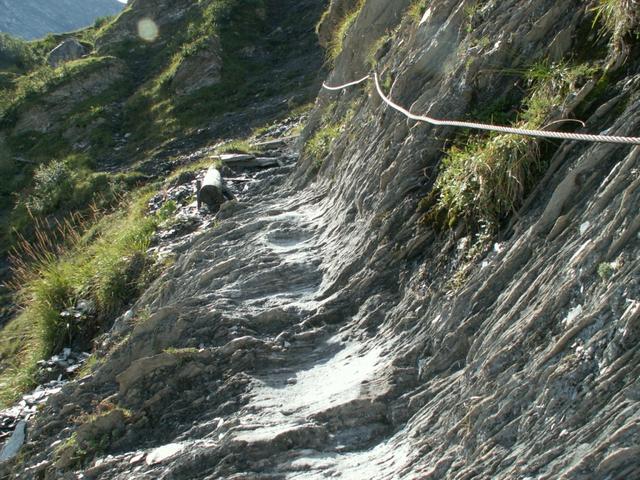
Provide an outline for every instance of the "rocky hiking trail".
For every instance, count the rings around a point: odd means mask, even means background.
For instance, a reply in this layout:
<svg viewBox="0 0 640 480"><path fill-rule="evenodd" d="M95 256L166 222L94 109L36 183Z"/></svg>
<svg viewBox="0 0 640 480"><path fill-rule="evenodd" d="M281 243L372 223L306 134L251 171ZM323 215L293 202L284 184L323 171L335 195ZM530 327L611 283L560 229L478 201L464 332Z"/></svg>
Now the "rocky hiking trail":
<svg viewBox="0 0 640 480"><path fill-rule="evenodd" d="M388 431L385 409L379 398L389 391L375 376L385 363L383 345L363 342L346 329L328 326L322 319L336 310L323 306L331 301L331 272L326 261L334 247L327 226L331 211L323 214L314 198L281 185L296 156L290 149L296 138L285 138L267 146L287 144L288 152L277 152L282 166L254 173L247 189L234 188L240 201L223 204L216 227L209 222L186 236L170 234L156 249L178 255L176 263L114 326L102 346L114 352L94 374L63 387L61 394L50 399L45 416L36 418L35 437L51 428L51 418L56 424L79 414L79 406L68 403L73 397L87 408L105 401L138 413L124 421L117 409L96 422L91 433L79 434L81 443L97 443L104 434L113 440L114 454L99 459L83 473L87 478L230 478L234 472L272 470L273 475L352 472L359 479L371 466L367 458L349 452L365 447ZM72 468L79 454L71 449L58 457L55 467ZM45 458L28 472L33 474L53 467ZM153 312L146 321L137 325L132 317L140 312ZM180 184L167 192L165 199L180 198ZM141 441L148 448L129 451L128 445ZM246 451L252 452L253 465L241 459ZM64 444L64 429L53 447Z"/></svg>
<svg viewBox="0 0 640 480"><path fill-rule="evenodd" d="M637 224L623 220L638 196L637 178L626 174L638 166L638 151L606 145L582 150L583 168L600 165L591 185L595 200L583 202L588 191L567 197L567 183L560 178L527 232L494 248L455 298L429 284L429 272L408 276L417 266L405 260L416 246L400 251L371 239L376 223L358 217L351 195L327 195L326 184L300 190L295 183L293 151L288 165L255 172L246 192L238 192L238 201L223 204L216 221L171 242L175 264L144 293L128 314L119 319L102 347L109 354L91 375L61 387L29 426L30 442L24 448L31 458L22 478L165 479L477 478L479 472L497 472L485 478L592 478L588 472L599 472L595 478L631 478L638 471L632 459L637 451L638 348L633 346L639 331L637 239L618 270L625 288L600 282L590 270L573 269L605 248L618 256L619 238L637 237ZM557 231L555 216L558 195L574 206L575 228ZM599 160L619 151L622 163L610 167ZM572 351L568 362L556 360L564 347ZM343 184L346 193L355 185ZM563 242L550 242L558 234Z"/></svg>
<svg viewBox="0 0 640 480"><path fill-rule="evenodd" d="M544 144L545 170L499 234L486 238L462 225L444 231L427 222L419 204L429 196L453 132L408 121L361 88L338 93L320 92L301 138L336 132L328 150L315 158L292 139L285 141L273 168L227 175L237 200L224 203L217 214L161 234L157 248L174 261L100 341L99 360L91 374L62 386L29 423L20 469L5 474L30 479L277 479L626 480L640 477L640 217L640 147L570 142ZM418 21L404 15L410 1L367 0L345 39L344 49L326 82L334 86L365 72L364 47L389 30L395 40L381 51L380 67L392 73L391 97L415 111L460 118L473 110L476 93L486 102L521 87L495 69L526 66L534 53L543 59L554 44L556 59L568 54L581 25L591 25L584 2L571 1L572 9L551 0L488 2L470 20L465 1L434 1ZM596 96L583 111L588 130L626 137L640 132L639 66L636 58L610 80L606 97ZM198 177L186 175L156 200L158 209L171 195L180 205L179 214L188 215L193 205L183 204Z"/></svg>
<svg viewBox="0 0 640 480"><path fill-rule="evenodd" d="M386 430L383 406L375 399L385 391L373 381L382 349L349 339L349 334L333 328L314 328L314 318L319 307L324 286L323 258L327 258L319 213L313 205L297 198L273 199L266 194L250 200L253 205L191 243L187 254L177 261L174 277L166 280L159 299L152 302L151 309L163 313L155 323L153 315L149 321L155 330L164 330L177 321L170 312L179 312L179 318L197 319L198 352L189 366L179 368L181 374L207 386L182 391L162 386L166 366L164 356L139 359L117 378L124 405L139 406L149 402L151 392L164 404L157 428L168 433L169 443L104 461L96 470L105 469L104 478L232 478L233 473L272 470L272 475L319 472L340 474L339 460L358 465L347 453L355 447L364 447ZM195 414L195 425L185 430L185 420ZM153 333L145 342L165 342ZM179 348L183 342L172 341L170 347ZM158 415L150 405L150 416ZM114 470L122 471L122 476L114 476ZM184 332L180 341L192 333ZM176 410L179 420L171 418ZM191 406L185 409L187 397Z"/></svg>

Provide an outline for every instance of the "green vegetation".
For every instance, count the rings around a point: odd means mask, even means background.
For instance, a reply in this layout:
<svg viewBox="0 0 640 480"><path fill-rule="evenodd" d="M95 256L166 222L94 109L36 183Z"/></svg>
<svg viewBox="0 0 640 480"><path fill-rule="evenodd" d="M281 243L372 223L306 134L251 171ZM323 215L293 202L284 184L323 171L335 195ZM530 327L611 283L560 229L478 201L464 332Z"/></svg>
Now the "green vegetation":
<svg viewBox="0 0 640 480"><path fill-rule="evenodd" d="M72 155L62 160L54 160L47 164L42 164L35 169L33 189L30 196L21 202L19 206L37 215L46 215L57 212L67 212L77 210L91 204L98 208L105 208L128 190L137 179L136 173L110 175L102 172L96 173L90 167L92 161L85 155Z"/></svg>
<svg viewBox="0 0 640 480"><path fill-rule="evenodd" d="M598 265L597 270L598 275L602 281L608 281L614 274L616 270L616 264L607 262L603 262Z"/></svg>
<svg viewBox="0 0 640 480"><path fill-rule="evenodd" d="M214 150L216 154L232 153L241 154L254 154L260 152L246 140L233 140L233 141L225 143Z"/></svg>
<svg viewBox="0 0 640 480"><path fill-rule="evenodd" d="M90 414L84 413L73 420L78 426L77 430L65 441L56 448L54 455L58 467L64 469L74 466L80 466L91 456L99 455L106 452L114 441L121 437L124 432L124 426L132 420L133 414L130 410L118 406L109 401L102 401L96 407L96 411Z"/></svg>
<svg viewBox="0 0 640 480"><path fill-rule="evenodd" d="M385 54L388 50L390 41L393 39L393 35L391 32L387 32L379 38L372 44L367 56L367 64L373 69L377 66L380 56Z"/></svg>
<svg viewBox="0 0 640 480"><path fill-rule="evenodd" d="M199 353L199 349L194 347L186 347L180 348L171 347L164 349L164 353L166 353L177 356L192 356Z"/></svg>
<svg viewBox="0 0 640 480"><path fill-rule="evenodd" d="M470 34L473 30L481 7L481 0L477 0L469 4L464 7L464 13L466 21L465 24L465 31Z"/></svg>
<svg viewBox="0 0 640 480"><path fill-rule="evenodd" d="M160 143L205 123L214 115L243 107L256 95L270 96L275 92L261 76L268 71L264 59L249 54L267 30L265 0L218 0L200 3L201 11L190 11L187 26L175 30L168 44L158 51L153 45L139 45L130 54L131 46L126 43L112 48L121 54L125 51L149 73L135 93L127 100L125 129L134 133L133 143L156 146ZM219 40L221 59L224 69L219 83L199 89L187 95L176 95L173 81L179 69L185 65L189 58L207 49L216 50L215 37Z"/></svg>
<svg viewBox="0 0 640 480"><path fill-rule="evenodd" d="M70 344L85 344L98 333L155 274L154 262L146 254L151 237L160 222L164 220L166 212L151 216L146 213L146 206L150 193L139 194L129 202L126 209L106 216L92 225L83 225L87 232L81 236L73 226L62 229L66 237L64 242L50 242L45 232L37 232L38 242L35 246L26 241L19 248L20 260L14 283L21 286L20 295L25 308L3 331L3 342L0 346L2 365L0 372L0 405L5 405L34 383L35 362ZM80 299L92 305L92 311L79 316L61 316L60 312L75 306ZM10 337L14 342L4 341Z"/></svg>
<svg viewBox="0 0 640 480"><path fill-rule="evenodd" d="M342 51L347 33L358 17L364 5L365 0L358 0L353 9L346 13L338 22L335 28L331 34L331 38L328 47L327 55L330 62L334 62Z"/></svg>
<svg viewBox="0 0 640 480"><path fill-rule="evenodd" d="M108 56L93 56L68 62L56 68L45 65L40 66L27 74L16 78L13 83L11 88L6 88L0 91L0 126L5 127L15 119L15 111L19 108L23 109L27 107L27 101L33 104L54 89L69 83L75 79L83 79L91 74L114 65L116 58Z"/></svg>
<svg viewBox="0 0 640 480"><path fill-rule="evenodd" d="M306 140L302 154L311 158L313 162L313 169L315 172L319 171L323 164L326 157L330 154L332 145L339 135L344 132L346 127L355 115L360 101L362 97L356 96L342 111L338 111L338 104L334 102L329 103L323 107L323 111L320 125Z"/></svg>
<svg viewBox="0 0 640 480"><path fill-rule="evenodd" d="M427 10L430 0L414 0L409 7L407 12L408 16L416 22L420 22L422 18Z"/></svg>
<svg viewBox="0 0 640 480"><path fill-rule="evenodd" d="M635 1L627 0L598 0L597 5L594 9L595 13L594 25L600 21L604 29L611 37L611 41L612 45L615 50L621 50L632 35L637 38L640 33L640 9Z"/></svg>
<svg viewBox="0 0 640 480"><path fill-rule="evenodd" d="M305 154L310 155L313 159L314 169L319 170L322 165L325 158L329 153L334 140L336 139L343 129L342 124L340 123L335 123L323 127L317 130L306 143L304 150Z"/></svg>
<svg viewBox="0 0 640 480"><path fill-rule="evenodd" d="M427 212L424 219L446 228L453 228L461 222L471 231L479 229L486 232L495 232L503 220L516 211L544 171L545 165L541 158L538 140L528 137L506 134L492 134L487 136L472 136L465 144L451 147L443 161L432 193L421 202L420 208ZM531 88L516 126L522 128L541 129L551 120L561 114L564 102L571 92L575 91L577 85L594 74L595 70L587 65L570 66L562 64L539 63L530 68L526 76Z"/></svg>
<svg viewBox="0 0 640 480"><path fill-rule="evenodd" d="M36 55L29 43L4 33L0 33L0 70L4 73L8 73L21 74L29 70L37 61ZM0 88L3 86L0 83Z"/></svg>
<svg viewBox="0 0 640 480"><path fill-rule="evenodd" d="M94 171L91 159L85 155L71 155L61 160L56 160L37 166L33 172L32 185L29 194L21 197L0 223L6 227L0 240L3 245L15 245L17 240L21 239L25 242L34 239L38 229L46 230L52 217L62 219L77 212L102 211L114 207L125 193L142 182L143 177L135 171L124 173L110 174ZM22 175L8 176L15 181L4 184L0 189L0 207L9 210L13 192L19 190L24 179L24 169ZM11 172L8 163L0 162L0 172Z"/></svg>

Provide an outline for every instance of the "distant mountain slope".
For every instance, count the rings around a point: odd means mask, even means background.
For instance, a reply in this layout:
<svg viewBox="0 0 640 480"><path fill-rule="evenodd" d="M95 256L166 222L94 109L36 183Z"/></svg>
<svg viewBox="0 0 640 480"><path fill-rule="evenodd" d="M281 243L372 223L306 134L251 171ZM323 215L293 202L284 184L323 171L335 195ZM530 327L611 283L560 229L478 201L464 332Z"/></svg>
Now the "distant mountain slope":
<svg viewBox="0 0 640 480"><path fill-rule="evenodd" d="M42 37L49 33L59 33L74 30L92 24L97 17L117 14L125 6L116 0L0 0L0 32L4 32L27 39L32 39Z"/></svg>

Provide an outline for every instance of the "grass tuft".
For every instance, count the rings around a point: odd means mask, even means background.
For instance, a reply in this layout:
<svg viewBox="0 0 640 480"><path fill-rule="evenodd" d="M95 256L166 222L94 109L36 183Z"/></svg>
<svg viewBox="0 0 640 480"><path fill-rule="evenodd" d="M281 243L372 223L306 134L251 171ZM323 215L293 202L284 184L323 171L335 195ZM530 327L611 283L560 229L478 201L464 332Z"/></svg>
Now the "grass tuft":
<svg viewBox="0 0 640 480"><path fill-rule="evenodd" d="M407 11L407 14L413 21L417 23L421 21L424 15L427 10L430 0L414 0L409 7Z"/></svg>
<svg viewBox="0 0 640 480"><path fill-rule="evenodd" d="M364 5L365 0L359 0L355 7L350 11L338 22L331 35L331 38L329 42L327 54L328 60L333 64L342 51L344 46L344 41L349 30L357 19Z"/></svg>
<svg viewBox="0 0 640 480"><path fill-rule="evenodd" d="M594 25L600 22L604 29L611 37L611 45L615 51L620 51L624 49L631 36L637 38L640 34L640 4L635 0L598 0L596 7L594 7L595 14Z"/></svg>
<svg viewBox="0 0 640 480"><path fill-rule="evenodd" d="M487 136L471 137L464 146L454 146L450 148L442 162L432 193L421 202L420 209L427 211L424 220L446 228L452 228L462 222L471 231L479 229L486 232L496 232L502 221L517 210L530 190L534 187L545 168L541 158L538 140L530 137L507 134L492 134ZM541 63L533 66L527 73L527 79L531 85L531 93L524 103L524 109L516 123L517 128L541 129L552 119L565 116L564 103L569 94L577 89L577 85L596 72L587 65L570 66Z"/></svg>
<svg viewBox="0 0 640 480"><path fill-rule="evenodd" d="M313 158L313 163L315 171L319 170L323 163L325 158L330 152L333 142L338 136L342 130L342 124L338 123L327 125L317 130L307 142L304 149L305 153Z"/></svg>

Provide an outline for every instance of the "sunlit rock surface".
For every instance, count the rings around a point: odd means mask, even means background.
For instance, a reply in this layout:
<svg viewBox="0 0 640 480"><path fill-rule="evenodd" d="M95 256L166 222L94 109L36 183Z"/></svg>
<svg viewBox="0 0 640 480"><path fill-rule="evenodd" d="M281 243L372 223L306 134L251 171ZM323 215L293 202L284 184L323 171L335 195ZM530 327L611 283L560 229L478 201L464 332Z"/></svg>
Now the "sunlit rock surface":
<svg viewBox="0 0 640 480"><path fill-rule="evenodd" d="M564 142L550 147L547 170L510 226L454 284L466 231L443 232L420 224L417 203L429 192L444 151L456 137L453 130L411 122L386 107L367 86L338 94L321 91L305 135L324 122L336 121L349 109L353 114L320 162L304 152L295 167L260 176L244 196L222 208L219 223L189 238L176 249L175 263L132 306L145 320L126 324L108 338L103 361L92 373L51 398L29 432L30 444L19 479L41 472L46 478L60 478L61 472L101 479L523 479L631 479L640 477L640 256L640 147ZM593 20L584 1L487 1L470 17L467 1L434 0L420 22L405 15L410 1L369 0L350 30L328 82L347 82L369 71L370 42L391 30L398 34L379 56L377 69L392 75L388 86L394 98L416 111L455 119L477 114L474 107L508 94L522 95L522 90L504 70L523 68L540 59L571 54L581 33ZM588 130L628 136L640 131L639 62L632 60L610 79L611 96L594 100L582 112ZM98 401L122 410L124 420L109 432L106 451L94 450L77 463L56 464L53 443L68 441L76 427L72 407L89 412ZM612 275L599 275L598 267L609 263Z"/></svg>

